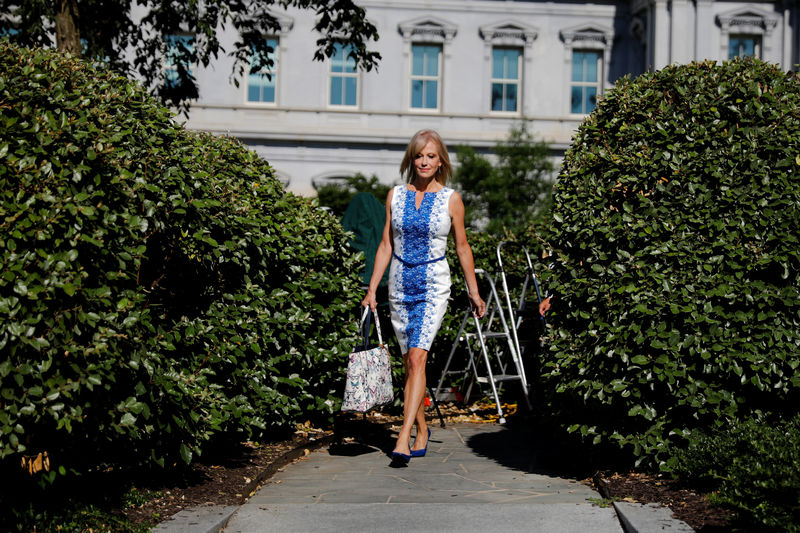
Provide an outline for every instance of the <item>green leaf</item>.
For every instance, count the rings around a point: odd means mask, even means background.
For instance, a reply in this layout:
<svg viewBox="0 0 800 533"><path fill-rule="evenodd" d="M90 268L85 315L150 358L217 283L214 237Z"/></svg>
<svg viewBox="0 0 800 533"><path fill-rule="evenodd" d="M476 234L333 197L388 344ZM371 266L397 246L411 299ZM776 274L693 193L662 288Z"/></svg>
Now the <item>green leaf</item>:
<svg viewBox="0 0 800 533"><path fill-rule="evenodd" d="M192 453L189 447L185 444L181 442L180 449L180 454L182 459L186 464L190 464L192 459Z"/></svg>

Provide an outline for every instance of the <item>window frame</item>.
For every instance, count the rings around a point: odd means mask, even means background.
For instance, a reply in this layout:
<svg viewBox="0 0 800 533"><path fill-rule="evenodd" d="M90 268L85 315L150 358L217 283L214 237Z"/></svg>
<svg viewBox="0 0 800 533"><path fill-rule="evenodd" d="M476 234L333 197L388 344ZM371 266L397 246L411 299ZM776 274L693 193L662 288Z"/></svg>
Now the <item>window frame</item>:
<svg viewBox="0 0 800 533"><path fill-rule="evenodd" d="M722 13L716 15L716 21L720 28L720 49L719 56L722 61L730 59L730 52L731 40L735 38L744 38L751 37L757 39L759 47L757 57L765 61L772 61L781 64L780 43L775 31L779 26L781 18L779 14L761 9L751 5Z"/></svg>
<svg viewBox="0 0 800 533"><path fill-rule="evenodd" d="M404 55L406 78L404 83L403 96L405 108L409 113L437 114L445 112L447 95L446 76L447 67L449 63L453 40L459 27L446 20L428 14L398 23L398 31L402 36L404 44ZM439 52L437 78L437 108L413 107L412 75L413 71L413 46L435 45L439 47Z"/></svg>
<svg viewBox="0 0 800 533"><path fill-rule="evenodd" d="M173 41L185 39L190 40L192 49L195 46L196 36L190 33L173 33L164 36L164 43L162 67L163 75L163 87L169 90L175 87L170 79L169 72L178 72L177 63L171 63L170 52ZM198 64L192 61L187 67L190 76L195 78L195 70Z"/></svg>
<svg viewBox="0 0 800 533"><path fill-rule="evenodd" d="M360 106L361 94L361 72L355 60L349 54L352 49L352 45L341 43L335 43L335 49L334 54L328 59L327 94L326 92L327 107L335 109L358 109ZM342 103L332 103L334 78L340 78L342 81ZM346 79L354 79L356 88L355 93L355 102L352 104L345 103L347 94L346 87ZM334 72L334 58L340 50L342 54L343 70L340 72ZM351 62L354 70L350 73L346 69Z"/></svg>
<svg viewBox="0 0 800 533"><path fill-rule="evenodd" d="M570 114L577 115L588 115L593 111L597 104L597 99L602 95L602 84L603 62L602 53L596 49L590 49L574 48L572 51L572 57L570 73L570 84L569 88L570 100ZM596 62L595 71L597 79L593 81L579 80L573 79L576 54L596 54ZM582 88L581 109L580 113L573 110L572 95L575 88ZM595 102L593 107L587 111L587 102L586 89L595 88ZM586 68L584 65L583 70L584 79L586 72Z"/></svg>
<svg viewBox="0 0 800 533"><path fill-rule="evenodd" d="M572 79L573 60L574 52L593 52L598 54L599 62L597 67L596 96L596 104L602 98L606 85L607 70L609 64L614 37L614 33L612 28L592 23L562 29L559 33L564 44L564 60L563 85L566 89L566 96L563 109L571 117L584 117L589 113L576 113L572 111L572 92L574 83ZM588 86L590 82L585 82L582 86Z"/></svg>
<svg viewBox="0 0 800 533"><path fill-rule="evenodd" d="M248 70L244 90L244 96L245 104L255 106L273 107L278 105L279 98L280 62L281 40L280 36L274 35L269 35L262 37L267 41L275 41L272 54L273 58L273 66L267 71L252 72L252 60ZM273 84L274 97L272 101L258 100L250 100L250 94L251 85L250 82L250 76L257 75L263 77L269 75L273 76L271 80ZM263 91L263 85L260 85L260 91Z"/></svg>
<svg viewBox="0 0 800 533"><path fill-rule="evenodd" d="M411 45L411 56L409 78L409 109L413 111L432 112L441 112L443 78L442 74L443 70L444 49L441 43L413 42ZM424 74L425 70L425 56L423 51L423 74L414 74L414 50L419 47L437 48L437 57L436 74L435 76ZM426 82L432 82L436 82L436 105L432 107L425 106ZM422 93L423 105L418 107L414 106L414 92L413 87L415 81L422 81Z"/></svg>
<svg viewBox="0 0 800 533"><path fill-rule="evenodd" d="M281 74L282 65L287 63L286 59L288 49L287 44L289 32L293 29L294 19L282 13L269 10L268 11L277 22L277 26L268 33L261 34L263 39L275 39L277 42L277 47L275 51L275 64L272 68L276 71L275 88L275 103L250 101L248 93L249 91L249 84L246 79L245 82L239 84L240 95L241 100L245 106L256 108L273 108L281 105L282 101L283 95L287 94L285 85L287 76ZM250 70L248 65L247 75L249 76Z"/></svg>
<svg viewBox="0 0 800 533"><path fill-rule="evenodd" d="M481 94L483 108L490 114L496 116L521 116L527 113L526 106L530 105L532 95L525 94L529 85L528 81L533 69L533 58L532 47L539 34L539 28L522 23L515 19L506 19L479 27L479 33L484 42L483 80L490 80L481 84L486 92ZM496 48L515 49L519 51L516 111L502 111L493 109L494 52Z"/></svg>
<svg viewBox="0 0 800 533"><path fill-rule="evenodd" d="M741 57L753 57L761 59L763 55L762 51L763 49L763 36L759 34L745 33L737 33L735 34L730 34L728 40L728 60ZM754 52L752 55L743 54L731 55L731 46L735 39L744 40L753 40Z"/></svg>
<svg viewBox="0 0 800 533"><path fill-rule="evenodd" d="M521 103L523 91L523 63L524 51L520 46L492 46L492 52L490 70L491 73L489 81L490 86L489 90L490 98L489 107L491 113L516 116L521 114ZM509 78L505 77L497 78L494 76L495 68L495 57L494 53L496 50L513 51L517 52L516 78ZM494 85L501 85L503 94L501 98L502 106L505 107L505 96L507 87L511 85L516 86L515 106L515 110L501 109L494 109ZM506 64L504 60L504 75Z"/></svg>

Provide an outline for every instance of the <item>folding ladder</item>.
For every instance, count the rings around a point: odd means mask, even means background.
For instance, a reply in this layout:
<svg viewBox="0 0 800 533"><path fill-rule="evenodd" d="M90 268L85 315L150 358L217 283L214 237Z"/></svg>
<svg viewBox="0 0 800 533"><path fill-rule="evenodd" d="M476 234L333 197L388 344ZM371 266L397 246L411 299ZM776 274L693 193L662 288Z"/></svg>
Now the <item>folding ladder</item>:
<svg viewBox="0 0 800 533"><path fill-rule="evenodd" d="M472 372L472 380L465 391L464 397L467 402L474 382L490 384L499 417L498 422L502 424L506 422L499 397L498 386L507 381L520 381L529 408L528 387L522 364L499 297L493 277L481 269L476 269L476 275L486 280L489 286L486 313L482 320L473 315L470 305L466 309L459 329L435 391L435 395L439 396L446 375L461 374L465 379ZM490 339L496 339L501 342L505 340L506 344L505 348L513 364L513 373L508 364L503 358L504 352L502 348L494 350L495 360L500 372L493 371L487 343ZM461 370L449 370L459 345L464 345L469 356L466 367ZM487 374L481 377L475 358L479 346ZM478 346L473 345L477 339ZM471 326L470 315L473 320Z"/></svg>
<svg viewBox="0 0 800 533"><path fill-rule="evenodd" d="M501 241L496 248L496 254L498 262L498 267L506 302L509 322L514 326L511 329L517 352L522 358L524 351L521 347L519 340L518 332L525 314L527 305L527 292L530 284L532 284L535 290L537 299L537 307L542 301L541 290L537 279L535 273L530 255L527 248L520 243L513 241ZM502 249L507 245L517 247L522 249L526 262L526 271L523 281L517 305L515 306L512 301L511 291L509 290L506 272L503 263ZM538 316L544 327L545 321L544 316ZM538 314L538 307L536 313Z"/></svg>
<svg viewBox="0 0 800 533"><path fill-rule="evenodd" d="M469 305L465 311L464 316L434 394L439 395L446 375L461 375L465 380L471 372L472 377L464 392L464 400L468 400L474 382L490 384L497 408L500 424L505 423L498 392L498 388L506 381L520 381L527 405L531 408L529 393L530 389L525 373L518 333L526 307L526 293L531 282L536 290L537 301L541 302L541 295L528 250L522 246L525 255L527 268L517 306L514 305L502 259L502 250L505 245L521 245L508 241L503 241L497 247L496 251L502 287L506 302L506 310L502 305L494 278L483 269L476 269L476 275L486 280L490 290L487 300L486 314L482 320L474 316ZM500 373L493 373L487 343L491 339L505 340L507 344L507 352L513 362L516 373L509 373L502 349L495 349L494 354ZM461 344L465 347L468 354L467 366L461 370L449 370L454 355ZM475 358L478 347L472 347L477 338L487 373L487 376L480 376ZM474 322L474 329L470 328L469 319L471 314ZM498 319L502 330L497 330Z"/></svg>

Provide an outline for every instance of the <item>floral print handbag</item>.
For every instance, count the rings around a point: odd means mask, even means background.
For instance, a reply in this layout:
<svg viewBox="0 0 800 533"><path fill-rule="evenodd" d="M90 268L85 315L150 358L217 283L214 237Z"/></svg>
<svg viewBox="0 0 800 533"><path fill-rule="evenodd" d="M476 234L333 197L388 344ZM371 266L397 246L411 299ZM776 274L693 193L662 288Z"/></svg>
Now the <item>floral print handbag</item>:
<svg viewBox="0 0 800 533"><path fill-rule="evenodd" d="M374 407L393 402L393 393L389 352L383 341L377 313L372 311L378 336L378 346L368 350L368 339L370 328L370 315L368 306L364 311L361 321L364 341L359 352L358 347L349 355L349 359L342 411L350 411L365 412Z"/></svg>

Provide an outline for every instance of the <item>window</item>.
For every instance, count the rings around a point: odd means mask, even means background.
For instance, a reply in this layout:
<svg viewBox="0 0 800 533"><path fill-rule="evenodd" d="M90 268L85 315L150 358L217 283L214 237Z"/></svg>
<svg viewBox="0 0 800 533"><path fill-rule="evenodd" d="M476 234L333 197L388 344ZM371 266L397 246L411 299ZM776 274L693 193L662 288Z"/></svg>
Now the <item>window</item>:
<svg viewBox="0 0 800 533"><path fill-rule="evenodd" d="M165 37L166 54L165 55L165 86L168 88L174 88L180 85L179 69L185 69L191 77L193 68L185 55L194 55L194 37L189 35L169 35Z"/></svg>
<svg viewBox="0 0 800 533"><path fill-rule="evenodd" d="M517 112L520 78L521 49L515 48L493 48L492 53L491 105L491 111Z"/></svg>
<svg viewBox="0 0 800 533"><path fill-rule="evenodd" d="M573 50L572 56L571 83L571 101L570 112L578 114L588 114L593 110L596 104L599 87L601 68L601 55L600 51L584 50Z"/></svg>
<svg viewBox="0 0 800 533"><path fill-rule="evenodd" d="M260 58L255 56L251 57L251 65L247 82L247 101L254 103L276 103L276 82L278 66L277 62L278 40L275 38L268 38L265 45L270 49L267 53L267 58L270 62L270 66L258 69L256 65Z"/></svg>
<svg viewBox="0 0 800 533"><path fill-rule="evenodd" d="M333 106L356 106L358 99L358 72L355 59L349 55L353 50L351 45L344 45L337 43L333 54L330 61L330 98L329 103Z"/></svg>
<svg viewBox="0 0 800 533"><path fill-rule="evenodd" d="M755 57L760 57L761 53L761 41L760 36L752 35L731 35L729 39L728 58L731 59L748 56Z"/></svg>
<svg viewBox="0 0 800 533"><path fill-rule="evenodd" d="M411 103L411 108L438 109L439 105L440 71L440 65L442 49L440 45L412 45Z"/></svg>
<svg viewBox="0 0 800 533"><path fill-rule="evenodd" d="M776 30L782 27L783 15L779 12L775 12L761 9L752 4L719 14L715 18L720 27L720 47L719 58L731 59L748 56L768 59L772 57L777 60L776 53L780 48L782 39Z"/></svg>

